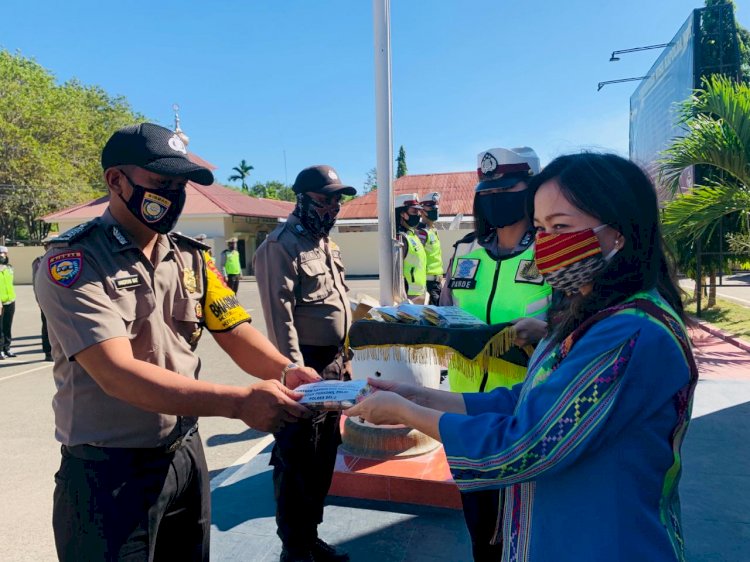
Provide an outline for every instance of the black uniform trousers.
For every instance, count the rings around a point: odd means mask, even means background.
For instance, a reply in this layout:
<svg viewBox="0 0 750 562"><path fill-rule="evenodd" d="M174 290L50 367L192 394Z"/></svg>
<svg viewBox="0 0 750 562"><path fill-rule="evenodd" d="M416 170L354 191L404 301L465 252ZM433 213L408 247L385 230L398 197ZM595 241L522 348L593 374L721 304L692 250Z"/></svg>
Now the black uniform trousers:
<svg viewBox="0 0 750 562"><path fill-rule="evenodd" d="M238 291L240 279L240 274L227 274L227 284L232 291L236 294Z"/></svg>
<svg viewBox="0 0 750 562"><path fill-rule="evenodd" d="M338 446L341 442L339 412L324 412L310 420L302 420L288 425L274 435L276 439L271 458L276 506L277 533L282 542L289 551L302 553L309 550L317 537L317 526L322 522L324 502L331 484ZM338 346L312 346L300 345L305 365L318 371L324 379L342 380L349 379L345 372L343 357Z"/></svg>
<svg viewBox="0 0 750 562"><path fill-rule="evenodd" d="M173 452L151 449L102 448L83 445L72 447L62 446L61 468L55 476L56 484L53 509L53 525L58 558L64 562L97 561L209 561L210 523L211 523L209 477L200 436L197 431L183 438L182 445Z"/></svg>
<svg viewBox="0 0 750 562"><path fill-rule="evenodd" d="M11 328L15 311L15 301L13 302L2 305L2 311L0 311L0 351L8 352L10 349L12 338Z"/></svg>
<svg viewBox="0 0 750 562"><path fill-rule="evenodd" d="M43 312L41 312L41 325L42 323L41 332L41 337L42 349L46 356L47 355L51 354L51 346L48 335L48 330L46 318Z"/></svg>
<svg viewBox="0 0 750 562"><path fill-rule="evenodd" d="M489 544L496 532L499 515L499 507L500 490L484 490L461 494L464 516L472 543L473 558L475 562L494 562L502 559L502 544Z"/></svg>
<svg viewBox="0 0 750 562"><path fill-rule="evenodd" d="M426 280L426 287L429 298L428 304L438 306L442 287L442 282L435 279L431 280Z"/></svg>

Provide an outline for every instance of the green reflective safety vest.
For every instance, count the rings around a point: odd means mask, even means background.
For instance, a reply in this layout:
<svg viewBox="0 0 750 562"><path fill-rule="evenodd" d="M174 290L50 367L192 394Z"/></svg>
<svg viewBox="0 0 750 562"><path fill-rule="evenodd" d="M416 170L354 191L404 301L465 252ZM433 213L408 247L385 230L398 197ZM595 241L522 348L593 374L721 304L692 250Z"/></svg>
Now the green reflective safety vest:
<svg viewBox="0 0 750 562"><path fill-rule="evenodd" d="M457 244L452 263L450 285L454 304L489 324L507 322L523 317L533 317L545 320L550 301L552 289L544 281L535 264L533 243L518 253L495 259L476 240ZM527 368L498 360L492 370L482 378L470 377L462 373L454 366L449 365L449 379L451 390L458 392L470 392L489 391L500 386L509 388L524 380Z"/></svg>
<svg viewBox="0 0 750 562"><path fill-rule="evenodd" d="M418 297L424 295L426 291L426 256L425 249L414 230L406 230L402 232L406 244L407 252L404 258L403 267L404 276L407 286L407 295Z"/></svg>
<svg viewBox="0 0 750 562"><path fill-rule="evenodd" d="M441 246L439 237L437 231L434 227L424 228L424 246L426 257L426 274L438 276L444 274Z"/></svg>
<svg viewBox="0 0 750 562"><path fill-rule="evenodd" d="M225 253L225 260L224 269L227 275L237 275L241 273L240 259L239 250L228 251L228 249Z"/></svg>
<svg viewBox="0 0 750 562"><path fill-rule="evenodd" d="M10 303L15 301L16 296L14 286L14 271L12 266L3 264L5 265L0 265L0 303Z"/></svg>

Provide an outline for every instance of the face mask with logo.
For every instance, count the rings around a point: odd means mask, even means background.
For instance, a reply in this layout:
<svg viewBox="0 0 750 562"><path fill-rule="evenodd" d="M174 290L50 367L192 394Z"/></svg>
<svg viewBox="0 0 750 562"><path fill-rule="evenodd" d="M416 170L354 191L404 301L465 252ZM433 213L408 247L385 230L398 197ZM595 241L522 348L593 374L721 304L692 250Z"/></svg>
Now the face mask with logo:
<svg viewBox="0 0 750 562"><path fill-rule="evenodd" d="M315 200L305 193L297 193L297 204L293 213L313 236L320 238L327 236L334 225L338 214L340 210L340 202L322 203Z"/></svg>
<svg viewBox="0 0 750 562"><path fill-rule="evenodd" d="M550 286L568 293L579 293L581 287L592 283L596 276L607 264L618 251L617 246L606 256L602 256L602 249L596 233L609 226L605 224L597 227L574 232L557 234L539 232L536 237L535 260L539 271Z"/></svg>
<svg viewBox="0 0 750 562"><path fill-rule="evenodd" d="M185 204L186 196L185 189L169 190L164 189L152 190L133 183L128 176L125 176L134 191L129 200L125 201L123 197L119 195L135 218L151 230L161 234L166 234L174 228Z"/></svg>
<svg viewBox="0 0 750 562"><path fill-rule="evenodd" d="M477 200L479 209L482 214L489 225L494 228L502 228L516 223L520 221L525 217L526 211L526 190L515 192L499 192L486 195L479 195Z"/></svg>

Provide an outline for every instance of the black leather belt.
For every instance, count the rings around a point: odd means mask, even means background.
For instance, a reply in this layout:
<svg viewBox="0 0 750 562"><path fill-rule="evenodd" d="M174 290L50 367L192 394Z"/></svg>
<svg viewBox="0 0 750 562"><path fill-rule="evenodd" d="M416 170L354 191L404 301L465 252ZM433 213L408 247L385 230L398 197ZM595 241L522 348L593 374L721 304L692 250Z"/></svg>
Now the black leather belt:
<svg viewBox="0 0 750 562"><path fill-rule="evenodd" d="M110 460L139 457L152 457L165 455L173 453L181 447L191 437L197 433L198 429L197 423L185 433L169 444L155 447L143 448L101 447L85 444L72 446L62 445L63 454L67 453L69 455L80 459L97 461Z"/></svg>

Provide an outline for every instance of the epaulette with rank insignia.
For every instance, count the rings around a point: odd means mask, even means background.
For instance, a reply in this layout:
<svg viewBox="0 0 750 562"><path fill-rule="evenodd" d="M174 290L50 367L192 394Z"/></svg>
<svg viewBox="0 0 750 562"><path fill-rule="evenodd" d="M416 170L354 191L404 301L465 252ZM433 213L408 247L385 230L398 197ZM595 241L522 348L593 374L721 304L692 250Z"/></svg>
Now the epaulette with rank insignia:
<svg viewBox="0 0 750 562"><path fill-rule="evenodd" d="M98 224L95 220L93 220L79 225L68 230L59 236L50 241L50 246L54 247L57 246L67 246L82 238L91 232Z"/></svg>
<svg viewBox="0 0 750 562"><path fill-rule="evenodd" d="M170 232L168 235L173 242L185 242L201 250L210 250L211 246L201 242L191 237L182 234L178 232Z"/></svg>

